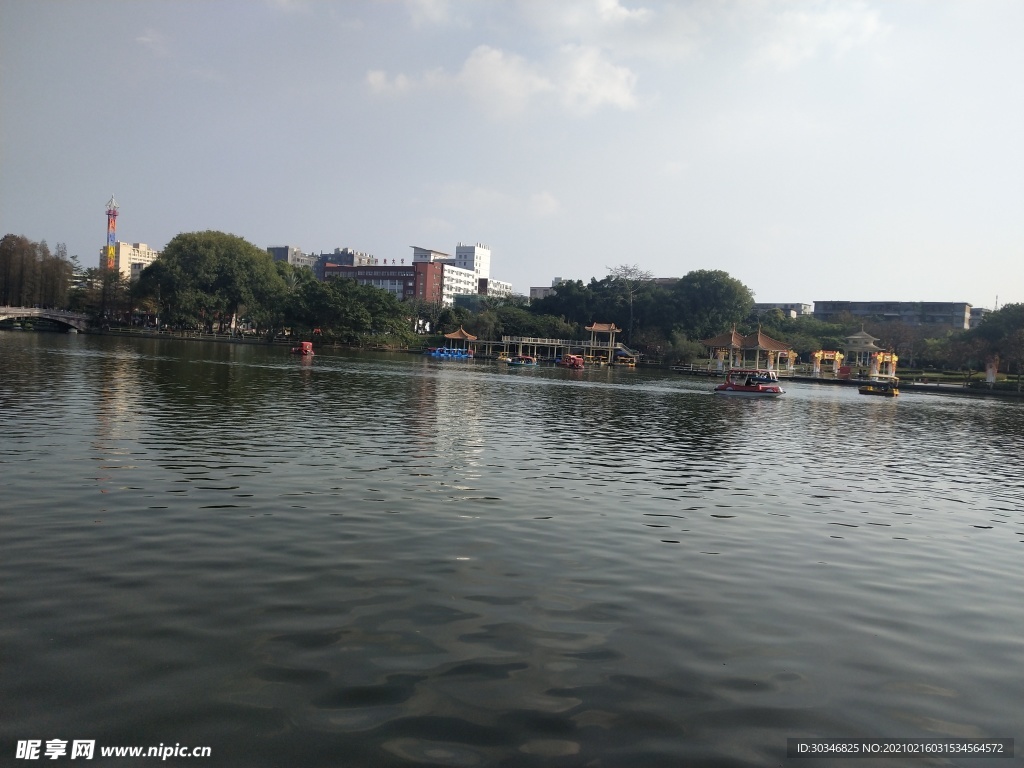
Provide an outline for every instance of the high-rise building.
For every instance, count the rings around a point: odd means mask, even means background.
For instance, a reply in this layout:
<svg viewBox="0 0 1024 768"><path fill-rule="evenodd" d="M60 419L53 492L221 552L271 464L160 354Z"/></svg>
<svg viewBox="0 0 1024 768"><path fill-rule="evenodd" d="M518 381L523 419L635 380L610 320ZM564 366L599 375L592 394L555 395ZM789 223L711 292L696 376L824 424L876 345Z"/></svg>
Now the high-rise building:
<svg viewBox="0 0 1024 768"><path fill-rule="evenodd" d="M488 246L480 244L465 244L461 242L457 244L455 258L455 266L472 272L479 278L490 278L490 268L491 252Z"/></svg>
<svg viewBox="0 0 1024 768"><path fill-rule="evenodd" d="M119 273L120 277L134 281L138 279L143 269L151 264L160 256L160 252L154 250L144 243L126 243L117 241L110 246L104 247L101 251L101 264L107 264L109 268L115 269Z"/></svg>
<svg viewBox="0 0 1024 768"><path fill-rule="evenodd" d="M269 255L270 254L274 261L284 261L290 264L294 267L306 267L310 269L314 269L317 263L318 257L304 253L301 249L293 246L274 246L266 248Z"/></svg>

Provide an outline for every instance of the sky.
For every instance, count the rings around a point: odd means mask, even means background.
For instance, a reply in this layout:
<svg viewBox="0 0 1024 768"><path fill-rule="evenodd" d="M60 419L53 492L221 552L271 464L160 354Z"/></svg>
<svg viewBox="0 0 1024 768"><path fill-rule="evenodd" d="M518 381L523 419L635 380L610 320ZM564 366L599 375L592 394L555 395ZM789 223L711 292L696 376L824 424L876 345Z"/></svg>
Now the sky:
<svg viewBox="0 0 1024 768"><path fill-rule="evenodd" d="M291 244L311 254L347 247L385 259L411 259L413 245L453 254L459 242L485 244L492 252L491 275L524 294L557 278L590 281L621 265L635 265L657 277L679 277L698 269L725 270L766 303L832 300L965 301L988 309L1024 298L1024 1L1004 0L257 0L0 0L0 231L65 245L86 267L97 266L106 238L106 203L113 194L119 204L118 239L162 249L178 232L230 231L261 247Z"/></svg>

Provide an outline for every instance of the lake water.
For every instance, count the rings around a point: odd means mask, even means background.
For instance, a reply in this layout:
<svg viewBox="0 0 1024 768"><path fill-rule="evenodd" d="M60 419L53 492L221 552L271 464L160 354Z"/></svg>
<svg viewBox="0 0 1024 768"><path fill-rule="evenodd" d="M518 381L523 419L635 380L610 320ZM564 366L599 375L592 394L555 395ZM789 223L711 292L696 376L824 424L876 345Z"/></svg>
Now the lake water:
<svg viewBox="0 0 1024 768"><path fill-rule="evenodd" d="M894 400L859 396L855 389L796 383L776 402L711 397L711 382L646 369L513 369L493 362L445 362L412 355L325 351L299 360L280 348L0 331L0 750L9 765L21 740L95 740L95 765L145 765L146 759L100 758L100 745L204 745L212 757L168 762L219 766L734 766L859 764L786 758L787 738L1018 738L1024 737L1024 407L1022 403L908 394ZM1002 765L1008 760L921 758L909 765Z"/></svg>

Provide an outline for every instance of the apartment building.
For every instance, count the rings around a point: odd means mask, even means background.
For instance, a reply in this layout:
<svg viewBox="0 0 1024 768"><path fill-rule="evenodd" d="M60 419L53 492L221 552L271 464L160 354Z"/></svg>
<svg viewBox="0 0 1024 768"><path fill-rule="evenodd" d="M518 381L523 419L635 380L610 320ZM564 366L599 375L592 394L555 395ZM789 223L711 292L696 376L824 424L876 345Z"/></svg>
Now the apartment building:
<svg viewBox="0 0 1024 768"><path fill-rule="evenodd" d="M971 319L971 304L964 302L909 302L887 301L814 301L814 318L828 322L833 322L844 316L850 316L867 320L898 321L912 325L927 326L960 330L969 329Z"/></svg>
<svg viewBox="0 0 1024 768"><path fill-rule="evenodd" d="M318 258L317 256L304 253L301 249L293 246L273 246L266 249L274 261L284 261L290 264L294 267L306 267L313 270L317 264Z"/></svg>
<svg viewBox="0 0 1024 768"><path fill-rule="evenodd" d="M368 285L392 293L401 300L415 299L435 303L444 302L444 264L433 262L416 262L408 264L367 264L355 266L328 263L324 265L324 280L342 278L351 279L362 285Z"/></svg>
<svg viewBox="0 0 1024 768"><path fill-rule="evenodd" d="M114 267L121 277L133 282L138 280L143 269L151 264L160 256L160 252L154 250L144 243L127 243L116 241L114 252ZM100 265L106 264L106 246L100 250Z"/></svg>
<svg viewBox="0 0 1024 768"><path fill-rule="evenodd" d="M811 304L789 302L791 303L755 303L753 308L756 313L766 312L776 309L780 309L787 317L794 317L813 314L813 308Z"/></svg>

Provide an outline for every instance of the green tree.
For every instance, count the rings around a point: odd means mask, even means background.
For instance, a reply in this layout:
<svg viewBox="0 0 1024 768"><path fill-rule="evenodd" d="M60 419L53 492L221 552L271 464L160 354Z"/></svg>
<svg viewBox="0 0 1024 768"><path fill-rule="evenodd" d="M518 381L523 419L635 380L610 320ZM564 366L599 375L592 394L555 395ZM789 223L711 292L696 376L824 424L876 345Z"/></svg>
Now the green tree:
<svg viewBox="0 0 1024 768"><path fill-rule="evenodd" d="M743 283L721 270L697 270L687 274L672 287L671 294L676 310L678 327L691 339L705 339L728 330L734 324L742 322L752 311L754 300L752 291Z"/></svg>
<svg viewBox="0 0 1024 768"><path fill-rule="evenodd" d="M168 243L158 260L143 271L144 286L150 295L157 291L173 322L189 325L204 325L211 328L217 322L222 330L232 323L242 307L254 308L283 293L282 279L274 267L272 259L265 251L237 236L215 231L179 234Z"/></svg>

